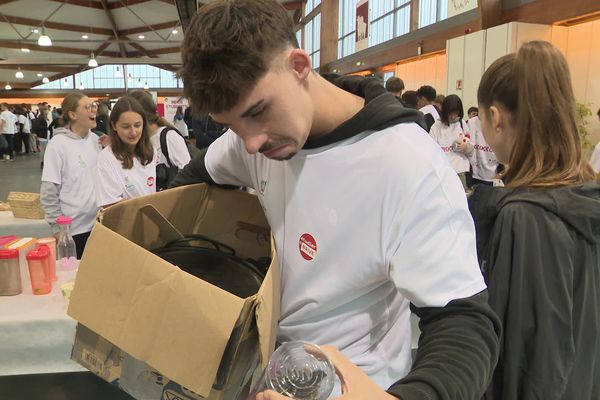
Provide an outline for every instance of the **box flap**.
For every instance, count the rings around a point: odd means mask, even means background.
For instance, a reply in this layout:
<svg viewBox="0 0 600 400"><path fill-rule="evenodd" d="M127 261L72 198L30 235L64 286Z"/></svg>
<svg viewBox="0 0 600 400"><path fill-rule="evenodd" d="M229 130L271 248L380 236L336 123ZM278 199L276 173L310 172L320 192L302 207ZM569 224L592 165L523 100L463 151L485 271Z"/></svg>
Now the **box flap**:
<svg viewBox="0 0 600 400"><path fill-rule="evenodd" d="M148 218L158 227L159 231L159 239L167 243L184 237L151 203L140 208L140 211Z"/></svg>
<svg viewBox="0 0 600 400"><path fill-rule="evenodd" d="M280 311L280 265L276 254L274 241L271 237L271 255L272 261L269 269L257 296L256 318L259 335L262 367L266 367L271 354L274 350L276 339L278 332L278 326Z"/></svg>
<svg viewBox="0 0 600 400"><path fill-rule="evenodd" d="M80 265L67 314L136 358L147 363L168 377L204 396L210 392L226 344L244 304L243 300L188 274L122 237L100 224L96 224L86 247L86 252Z"/></svg>

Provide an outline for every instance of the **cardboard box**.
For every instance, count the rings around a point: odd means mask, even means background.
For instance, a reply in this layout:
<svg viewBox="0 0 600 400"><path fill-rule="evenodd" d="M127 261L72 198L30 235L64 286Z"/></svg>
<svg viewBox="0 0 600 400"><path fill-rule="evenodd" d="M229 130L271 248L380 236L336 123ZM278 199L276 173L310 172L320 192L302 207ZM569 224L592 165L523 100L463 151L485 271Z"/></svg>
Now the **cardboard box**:
<svg viewBox="0 0 600 400"><path fill-rule="evenodd" d="M7 201L9 204L15 218L36 219L44 219L44 212L41 206L39 193L14 192L10 192L8 196Z"/></svg>
<svg viewBox="0 0 600 400"><path fill-rule="evenodd" d="M120 203L103 211L92 232L80 265L67 313L79 322L72 354L72 358L104 379L116 384L137 398L176 399L236 399L247 385L259 362L265 365L275 345L279 307L279 267L272 242L263 234L269 228L261 206L254 195L201 184L174 189ZM241 258L272 257L271 265L258 293L247 298L240 298L189 274L149 252L184 234L203 234L233 247Z"/></svg>

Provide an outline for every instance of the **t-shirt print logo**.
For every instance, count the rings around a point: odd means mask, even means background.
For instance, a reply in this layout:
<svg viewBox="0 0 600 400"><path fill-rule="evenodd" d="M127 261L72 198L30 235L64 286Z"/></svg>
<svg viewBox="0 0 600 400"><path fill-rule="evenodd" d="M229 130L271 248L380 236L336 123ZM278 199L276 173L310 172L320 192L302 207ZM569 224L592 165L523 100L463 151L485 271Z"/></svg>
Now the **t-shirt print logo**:
<svg viewBox="0 0 600 400"><path fill-rule="evenodd" d="M78 155L78 163L81 168L85 168L87 165L85 161L81 155Z"/></svg>
<svg viewBox="0 0 600 400"><path fill-rule="evenodd" d="M317 245L316 241L313 236L305 232L299 239L299 250L301 255L304 259L309 261L314 259L316 255L317 251Z"/></svg>
<svg viewBox="0 0 600 400"><path fill-rule="evenodd" d="M150 187L154 186L155 178L153 177L148 177L147 180L147 186Z"/></svg>

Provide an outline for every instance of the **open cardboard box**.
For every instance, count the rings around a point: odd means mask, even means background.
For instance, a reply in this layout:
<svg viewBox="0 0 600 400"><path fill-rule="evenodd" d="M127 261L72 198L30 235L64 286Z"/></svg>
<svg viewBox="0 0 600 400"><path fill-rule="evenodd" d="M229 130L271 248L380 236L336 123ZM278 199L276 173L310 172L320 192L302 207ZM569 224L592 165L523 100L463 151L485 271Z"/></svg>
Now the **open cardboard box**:
<svg viewBox="0 0 600 400"><path fill-rule="evenodd" d="M176 399L236 399L248 385L253 372L261 362L264 367L274 347L279 313L279 267L274 248L268 234L268 225L259 201L251 194L201 184L173 189L123 202L103 210L92 232L80 265L67 313L79 322L75 339L72 358L104 379L116 384L137 398ZM241 258L272 257L271 266L257 294L242 299L187 273L150 252L185 234L203 234L233 247Z"/></svg>

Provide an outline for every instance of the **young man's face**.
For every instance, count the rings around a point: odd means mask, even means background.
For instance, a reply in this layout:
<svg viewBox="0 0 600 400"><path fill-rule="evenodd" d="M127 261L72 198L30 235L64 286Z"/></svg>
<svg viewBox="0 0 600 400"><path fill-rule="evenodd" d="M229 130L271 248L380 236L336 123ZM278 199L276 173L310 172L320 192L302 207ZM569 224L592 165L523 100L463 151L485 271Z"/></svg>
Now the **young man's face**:
<svg viewBox="0 0 600 400"><path fill-rule="evenodd" d="M310 133L313 119L314 107L307 89L306 76L286 64L278 67L272 67L257 83L246 98L230 110L211 114L215 121L228 125L244 141L246 149L250 154L261 153L267 157L276 160L287 160L291 158L303 147Z"/></svg>

